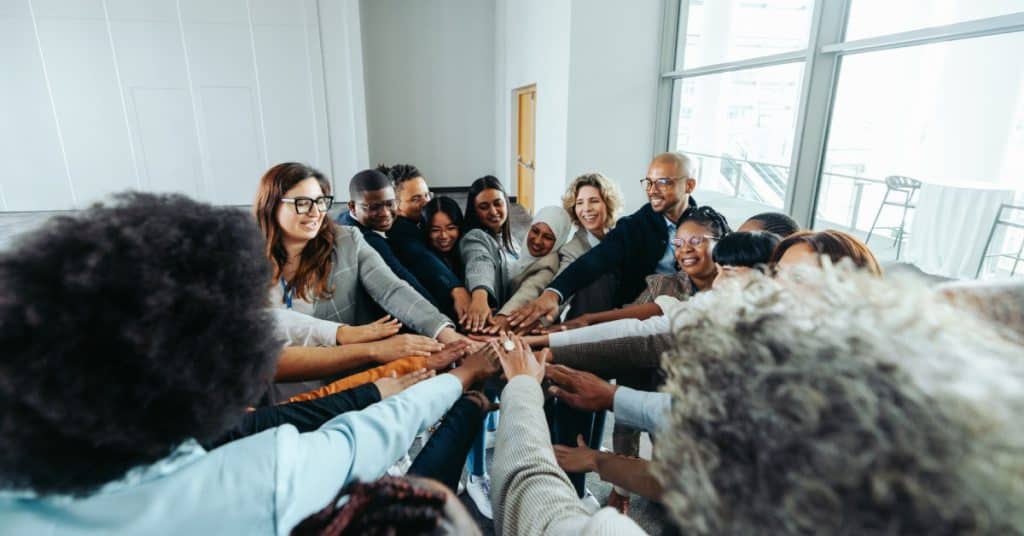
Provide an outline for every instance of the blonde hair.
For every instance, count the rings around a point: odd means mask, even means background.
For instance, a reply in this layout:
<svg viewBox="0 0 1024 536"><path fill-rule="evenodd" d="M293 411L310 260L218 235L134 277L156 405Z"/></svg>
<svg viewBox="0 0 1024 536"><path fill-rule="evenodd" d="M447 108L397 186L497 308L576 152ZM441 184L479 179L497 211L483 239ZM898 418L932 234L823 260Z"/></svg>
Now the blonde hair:
<svg viewBox="0 0 1024 536"><path fill-rule="evenodd" d="M575 201L580 189L585 186L591 186L597 188L606 206L606 228L610 229L614 227L624 206L624 200L621 192L612 180L600 173L594 172L578 176L571 182L562 198L562 203L573 224L578 227L582 226L575 212Z"/></svg>

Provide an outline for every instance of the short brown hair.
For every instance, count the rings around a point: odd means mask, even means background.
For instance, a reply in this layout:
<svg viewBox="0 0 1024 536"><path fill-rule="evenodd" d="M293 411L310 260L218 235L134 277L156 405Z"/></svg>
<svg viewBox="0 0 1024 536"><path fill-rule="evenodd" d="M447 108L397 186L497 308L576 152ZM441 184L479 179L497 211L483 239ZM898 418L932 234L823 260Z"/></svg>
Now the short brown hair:
<svg viewBox="0 0 1024 536"><path fill-rule="evenodd" d="M849 258L855 266L865 269L873 275L880 277L884 276L882 270L877 260L866 244L849 234L841 231L828 229L823 231L803 231L792 234L779 243L773 252L770 259L771 264L777 264L787 250L798 244L806 244L819 254L828 256L834 263L843 258Z"/></svg>

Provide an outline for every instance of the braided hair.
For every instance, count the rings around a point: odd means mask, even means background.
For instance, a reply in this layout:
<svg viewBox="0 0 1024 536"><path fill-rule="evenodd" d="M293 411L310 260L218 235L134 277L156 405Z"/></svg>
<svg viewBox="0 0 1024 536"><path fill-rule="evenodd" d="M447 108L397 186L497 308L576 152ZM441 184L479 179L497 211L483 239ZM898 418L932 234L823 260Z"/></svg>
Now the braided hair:
<svg viewBox="0 0 1024 536"><path fill-rule="evenodd" d="M720 239L732 232L726 219L724 216L709 206L703 206L699 207L690 207L685 210L681 216L678 225L682 224L689 221L705 226L719 239Z"/></svg>
<svg viewBox="0 0 1024 536"><path fill-rule="evenodd" d="M417 487L409 479L386 476L375 481L366 483L354 482L344 487L324 509L311 515L298 524L292 531L292 536L399 535L427 535L437 533L440 525L445 516L444 510L447 497L443 492ZM343 496L348 496L348 500L341 508L336 505Z"/></svg>

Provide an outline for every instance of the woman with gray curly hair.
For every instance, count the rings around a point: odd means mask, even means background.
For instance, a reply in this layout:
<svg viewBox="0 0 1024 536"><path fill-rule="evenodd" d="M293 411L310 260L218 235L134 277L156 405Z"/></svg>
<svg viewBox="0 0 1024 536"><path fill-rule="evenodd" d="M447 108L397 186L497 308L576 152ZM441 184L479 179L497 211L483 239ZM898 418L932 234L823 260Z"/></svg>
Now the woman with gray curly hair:
<svg viewBox="0 0 1024 536"><path fill-rule="evenodd" d="M662 357L668 376L665 389L673 397L666 433L660 435L652 470L663 486L662 499L681 529L692 534L865 534L1019 534L1024 532L1024 490L1019 477L1024 469L1024 440L1019 419L1024 409L1024 348L985 320L957 307L940 294L909 278L886 281L825 262L822 270L796 268L775 279L762 278L720 289L715 301L689 308L679 319L675 350Z"/></svg>

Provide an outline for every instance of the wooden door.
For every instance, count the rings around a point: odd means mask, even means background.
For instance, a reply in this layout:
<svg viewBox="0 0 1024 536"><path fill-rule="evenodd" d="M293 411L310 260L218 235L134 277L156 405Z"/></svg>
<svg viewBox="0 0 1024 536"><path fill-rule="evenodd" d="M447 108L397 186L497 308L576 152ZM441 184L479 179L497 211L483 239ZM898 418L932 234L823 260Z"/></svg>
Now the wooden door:
<svg viewBox="0 0 1024 536"><path fill-rule="evenodd" d="M532 215L534 199L535 147L535 118L536 86L532 85L516 90L517 108L516 164L517 186L517 202L526 209Z"/></svg>

